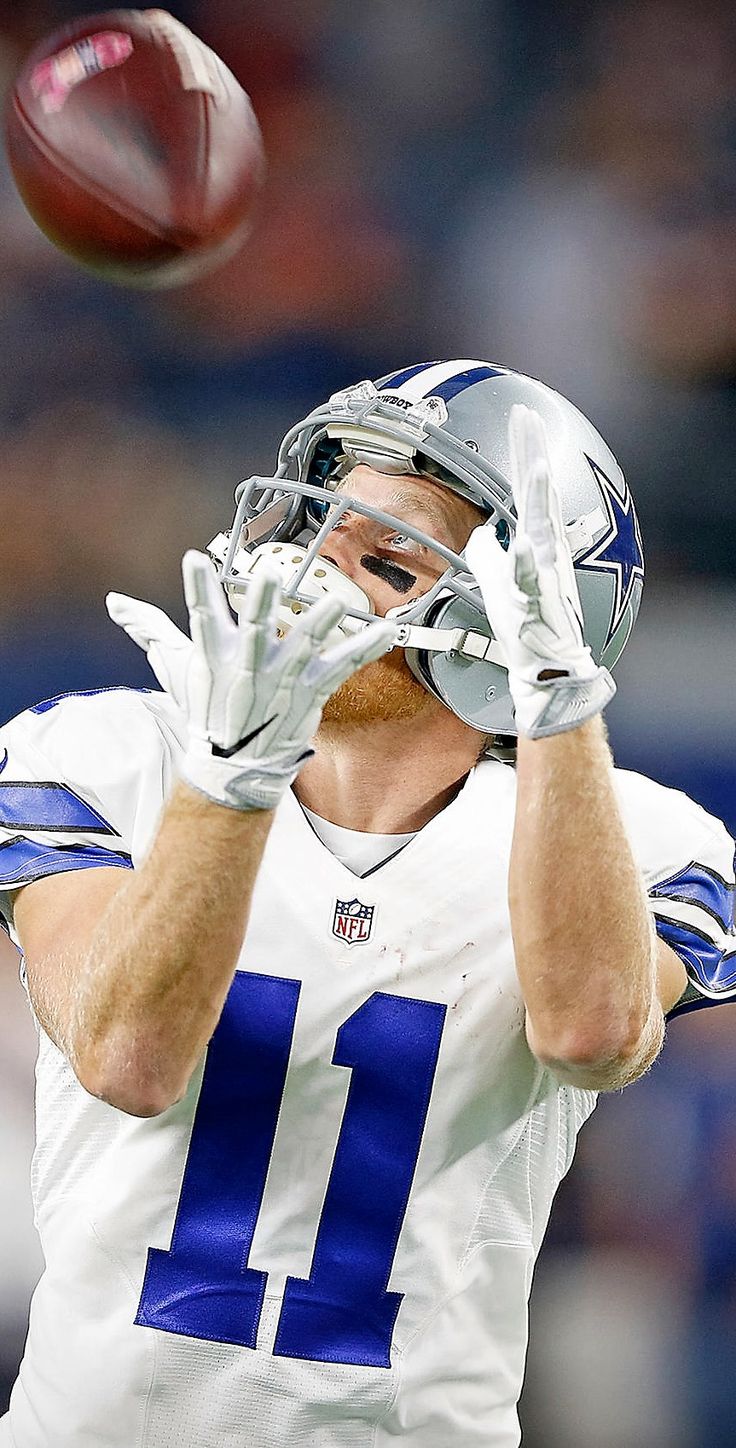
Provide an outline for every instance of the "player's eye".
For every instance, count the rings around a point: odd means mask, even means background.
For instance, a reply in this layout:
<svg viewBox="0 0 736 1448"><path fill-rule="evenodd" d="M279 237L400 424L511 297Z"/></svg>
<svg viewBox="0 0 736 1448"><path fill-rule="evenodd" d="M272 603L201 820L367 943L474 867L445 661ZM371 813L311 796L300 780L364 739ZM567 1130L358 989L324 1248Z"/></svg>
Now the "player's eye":
<svg viewBox="0 0 736 1448"><path fill-rule="evenodd" d="M386 541L386 545L391 551L410 552L419 552L423 551L421 545L414 539L405 534L396 532L390 535Z"/></svg>
<svg viewBox="0 0 736 1448"><path fill-rule="evenodd" d="M332 524L332 531L338 531L348 523L350 523L356 516L355 514L349 511L345 511L336 518L334 520Z"/></svg>

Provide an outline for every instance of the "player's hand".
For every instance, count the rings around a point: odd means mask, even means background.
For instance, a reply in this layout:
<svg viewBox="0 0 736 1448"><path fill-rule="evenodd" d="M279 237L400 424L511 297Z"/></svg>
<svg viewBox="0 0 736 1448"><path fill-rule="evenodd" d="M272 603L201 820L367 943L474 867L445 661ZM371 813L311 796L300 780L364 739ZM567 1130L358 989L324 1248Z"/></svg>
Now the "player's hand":
<svg viewBox="0 0 736 1448"><path fill-rule="evenodd" d="M188 640L160 610L120 595L108 595L108 612L146 652L157 676L188 716L189 742L181 770L188 782L218 803L242 810L274 808L312 751L311 744L326 700L352 672L385 653L396 637L396 625L379 621L332 647L323 650L324 641L344 614L341 602L328 596L304 611L283 641L277 635L280 580L265 564L253 578L237 623L232 618L212 562L203 554L191 550L184 555L182 570L192 638Z"/></svg>
<svg viewBox="0 0 736 1448"><path fill-rule="evenodd" d="M491 626L508 659L509 682L519 733L537 739L572 729L602 710L614 695L616 685L607 669L596 664L583 636L582 612L570 548L565 535L559 496L551 474L544 423L537 412L517 404L510 409L509 432L513 496L519 524L506 552L490 524L474 529L464 554L477 580Z"/></svg>

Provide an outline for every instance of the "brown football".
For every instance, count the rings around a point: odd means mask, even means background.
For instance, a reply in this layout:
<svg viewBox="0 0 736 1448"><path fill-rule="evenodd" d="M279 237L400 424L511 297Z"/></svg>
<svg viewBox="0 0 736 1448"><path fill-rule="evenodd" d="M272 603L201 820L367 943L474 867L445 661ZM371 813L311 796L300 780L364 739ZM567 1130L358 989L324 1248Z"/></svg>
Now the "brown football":
<svg viewBox="0 0 736 1448"><path fill-rule="evenodd" d="M26 207L48 238L82 264L115 281L134 286L161 287L189 281L232 256L247 235L266 170L261 133L247 93L216 54L166 11L118 10L80 18L44 40L30 54L10 95L6 112L6 144L11 168Z"/></svg>

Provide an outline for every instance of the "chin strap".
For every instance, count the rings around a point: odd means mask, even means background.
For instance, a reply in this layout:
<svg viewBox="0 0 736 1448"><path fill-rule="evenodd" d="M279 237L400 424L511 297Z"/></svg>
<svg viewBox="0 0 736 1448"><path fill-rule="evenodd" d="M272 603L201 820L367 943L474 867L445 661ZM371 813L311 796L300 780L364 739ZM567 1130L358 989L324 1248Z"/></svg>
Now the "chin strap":
<svg viewBox="0 0 736 1448"><path fill-rule="evenodd" d="M408 624L398 625L396 645L432 652L456 652L465 657L494 663L504 668L508 667L506 654L498 641L478 632L459 628L445 629Z"/></svg>

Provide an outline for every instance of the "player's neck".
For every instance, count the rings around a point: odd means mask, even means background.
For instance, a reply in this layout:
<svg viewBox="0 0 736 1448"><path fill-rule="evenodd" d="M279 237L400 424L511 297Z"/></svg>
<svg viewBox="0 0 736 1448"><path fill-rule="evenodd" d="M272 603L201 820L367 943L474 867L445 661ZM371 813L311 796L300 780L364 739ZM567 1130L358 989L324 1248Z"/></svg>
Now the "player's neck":
<svg viewBox="0 0 736 1448"><path fill-rule="evenodd" d="M415 731L405 722L371 723L370 728L320 728L314 757L302 768L293 788L300 802L320 816L344 828L377 833L403 833L421 828L450 802L476 762L481 741L478 734L450 715L436 720L428 729L426 717Z"/></svg>

